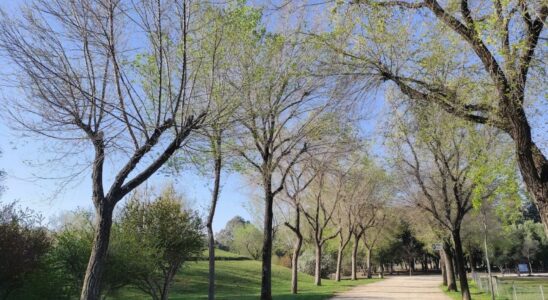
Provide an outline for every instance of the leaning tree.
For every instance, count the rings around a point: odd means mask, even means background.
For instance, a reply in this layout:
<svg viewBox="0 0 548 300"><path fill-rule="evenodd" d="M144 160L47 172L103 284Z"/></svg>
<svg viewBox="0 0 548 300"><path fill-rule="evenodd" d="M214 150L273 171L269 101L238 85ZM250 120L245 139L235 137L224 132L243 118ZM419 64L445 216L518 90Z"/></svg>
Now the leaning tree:
<svg viewBox="0 0 548 300"><path fill-rule="evenodd" d="M13 81L24 93L3 103L8 118L20 129L46 137L77 149L78 158L88 164L91 171L92 201L96 211L95 236L80 299L99 299L101 278L105 265L114 208L121 199L149 178L178 150L188 137L203 121L207 105L200 103L205 87L195 80L205 54L198 51L200 45L198 21L200 6L189 1L63 0L33 0L21 12L21 16L13 16L5 10L1 12L0 48L14 67Z"/></svg>
<svg viewBox="0 0 548 300"><path fill-rule="evenodd" d="M479 124L485 124L499 129L511 137L522 177L540 212L542 221L548 235L548 161L541 143L543 135L533 136L533 125L541 132L544 128L543 121L546 117L546 106L542 101L546 80L546 49L544 28L548 14L548 2L540 0L525 1L519 0L504 1L496 0L468 1L406 0L402 1L382 0L356 0L339 3L338 11L344 17L334 18L333 30L321 39L342 56L339 73L363 79L370 85L372 79L380 82L391 82L404 94L415 103L427 104L434 112L436 106L457 117ZM347 42L336 44L333 35L342 36Z"/></svg>

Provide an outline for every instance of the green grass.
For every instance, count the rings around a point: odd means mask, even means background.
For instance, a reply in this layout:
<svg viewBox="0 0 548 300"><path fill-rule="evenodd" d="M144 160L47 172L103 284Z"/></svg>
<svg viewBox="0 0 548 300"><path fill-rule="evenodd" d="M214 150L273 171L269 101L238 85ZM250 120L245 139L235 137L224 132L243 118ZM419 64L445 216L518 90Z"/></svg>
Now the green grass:
<svg viewBox="0 0 548 300"><path fill-rule="evenodd" d="M477 300L491 300L491 298L490 294L480 291L474 281L470 280L469 281L469 286L472 299ZM460 289L460 285L457 279L457 286L459 287L459 291L457 292L449 292L445 286L441 285L440 286L440 287L444 292L447 295L456 300L460 300L462 299Z"/></svg>
<svg viewBox="0 0 548 300"><path fill-rule="evenodd" d="M247 260L234 261L228 260L221 260L216 262L216 290L217 299L257 299L260 294L260 277L261 263L257 261ZM345 290L355 286L373 282L380 279L363 279L356 281L344 280L340 282L323 279L322 286L318 287L313 284L313 277L306 274L299 274L299 295L290 294L290 288L291 276L290 269L281 266L273 265L272 270L272 286L273 298L277 300L291 299L314 300L327 299L337 292ZM199 261L195 263L188 263L176 278L170 293L170 299L183 299L188 300L207 299L207 285L208 265L207 261ZM125 300L133 299L137 300L151 299L136 289L127 288L121 291L113 299Z"/></svg>
<svg viewBox="0 0 548 300"><path fill-rule="evenodd" d="M503 300L512 299L513 295L513 286L515 286L517 298L525 300L534 299L541 299L541 295L540 286L542 285L545 297L548 297L548 278L530 277L499 277L498 283L499 297L496 298Z"/></svg>
<svg viewBox="0 0 548 300"><path fill-rule="evenodd" d="M542 285L544 290L545 296L548 300L548 278L516 277L498 277L498 293L497 300L509 300L513 299L513 286L515 286L517 299L526 300L541 299L540 286ZM470 289L473 300L491 300L490 294L485 292L480 291L475 281L469 280ZM445 286L439 286L448 295L454 299L461 299L460 291L458 292L447 292Z"/></svg>
<svg viewBox="0 0 548 300"><path fill-rule="evenodd" d="M234 253L219 249L215 249L215 259L218 260L251 260L251 258L249 257ZM209 256L208 250L204 250L202 256L199 260L208 260L208 254Z"/></svg>

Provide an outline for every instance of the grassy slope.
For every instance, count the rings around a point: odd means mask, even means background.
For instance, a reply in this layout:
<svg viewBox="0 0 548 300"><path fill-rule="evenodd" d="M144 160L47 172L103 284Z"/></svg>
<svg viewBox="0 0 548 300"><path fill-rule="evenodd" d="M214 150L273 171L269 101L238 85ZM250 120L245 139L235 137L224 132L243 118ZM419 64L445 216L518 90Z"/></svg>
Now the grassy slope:
<svg viewBox="0 0 548 300"><path fill-rule="evenodd" d="M243 261L216 261L217 285L217 299L257 299L260 293L260 276L261 262L249 260ZM272 272L272 287L274 298L278 300L287 299L299 299L306 300L327 299L336 292L348 289L353 286L360 285L378 280L379 279L360 280L356 281L344 280L338 283L331 280L322 280L322 287L313 286L313 277L305 274L299 274L299 295L295 296L289 293L291 278L290 269L284 267L273 265ZM207 261L200 261L196 263L188 263L176 278L170 293L170 299L183 299L188 300L207 299ZM125 289L113 298L123 300L130 299L150 299L137 290Z"/></svg>

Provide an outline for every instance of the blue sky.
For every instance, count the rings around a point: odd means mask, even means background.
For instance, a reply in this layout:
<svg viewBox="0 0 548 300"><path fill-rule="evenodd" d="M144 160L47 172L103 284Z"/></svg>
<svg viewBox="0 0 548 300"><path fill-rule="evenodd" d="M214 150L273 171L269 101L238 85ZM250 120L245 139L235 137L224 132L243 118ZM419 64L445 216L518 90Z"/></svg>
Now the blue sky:
<svg viewBox="0 0 548 300"><path fill-rule="evenodd" d="M78 208L92 209L89 170L71 182L57 194L61 180L45 179L41 177L58 177L63 175L63 169L69 162L64 165L55 165L55 161L47 163L48 159L54 159L51 149L45 149L48 140L27 137L22 138L20 132L11 131L0 119L0 148L3 153L0 159L0 168L7 172L7 179L1 184L6 187L6 191L0 196L0 202L18 200L21 206L31 208L44 215L47 221L53 221L64 212ZM240 215L247 219L255 219L245 208L254 187L249 186L241 176L233 173L225 175L214 225L215 232L222 229L228 220L236 215ZM162 185L173 181L178 190L183 193L193 203L193 207L205 213L210 201L210 179L187 172L178 176L177 181L160 174L154 175L148 182L152 185ZM548 121L544 114L548 109L541 99L539 106L541 113L533 116L532 120L535 136L540 143L539 147L546 152L547 147L545 135ZM376 112L369 121L363 123L362 129L371 135L378 121L384 119L378 115L382 112L382 96L380 93L373 102ZM23 96L12 89L0 85L0 101L6 97L19 97ZM2 1L0 6L9 10L23 0L16 1ZM374 153L381 154L383 148L375 148ZM0 57L0 64L5 66L4 59ZM7 72L4 68L0 73L2 75ZM31 166L46 161L39 166Z"/></svg>
<svg viewBox="0 0 548 300"><path fill-rule="evenodd" d="M7 174L6 180L2 184L7 188L0 198L0 202L5 202L17 200L21 206L31 208L44 216L46 222L55 223L56 219L64 212L78 208L92 209L91 194L91 183L89 171L77 177L58 193L57 190L62 181L54 179L44 179L43 177L61 176L62 171L54 164L35 165L39 162L54 156L43 149L45 140L32 138L21 138L21 133L8 129L4 124L0 124L0 147L3 153L0 159L0 166ZM223 180L223 187L214 224L215 231L222 229L228 220L237 214L247 219L252 219L245 207L250 188L238 174L228 174ZM210 191L208 179L186 172L173 179L161 174L154 175L149 181L150 185L162 185L173 182L178 190L184 194L191 203L193 207L205 213L210 201Z"/></svg>

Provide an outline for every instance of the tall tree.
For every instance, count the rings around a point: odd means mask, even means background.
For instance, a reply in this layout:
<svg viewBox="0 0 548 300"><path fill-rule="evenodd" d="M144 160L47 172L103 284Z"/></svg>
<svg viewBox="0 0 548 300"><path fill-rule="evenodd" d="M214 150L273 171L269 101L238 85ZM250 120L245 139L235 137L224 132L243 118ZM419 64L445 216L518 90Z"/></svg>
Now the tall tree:
<svg viewBox="0 0 548 300"><path fill-rule="evenodd" d="M529 1L515 0L509 1L491 0L471 2L467 0L440 2L436 0L411 1L371 0L347 1L349 10L342 10L352 15L344 18L344 32L359 42L352 42L344 46L332 45L352 62L344 64L352 68L349 74L391 82L411 100L432 106L436 105L454 116L477 123L492 126L508 134L512 139L522 177L539 210L548 236L548 161L538 141L533 138L531 126L535 116L527 111L530 102L538 111L539 120L545 119L546 107L541 101L545 83L546 60L542 41L548 10L547 1Z"/></svg>
<svg viewBox="0 0 548 300"><path fill-rule="evenodd" d="M178 159L173 159L173 166L177 169L186 163L190 156L194 166L203 174L208 177L212 177L211 192L211 201L208 212L206 226L208 234L209 278L208 299L215 299L215 240L213 230L213 223L221 191L222 175L231 164L231 133L233 133L236 121L234 115L238 106L239 98L236 90L230 79L232 71L236 68L237 62L233 59L241 49L242 40L254 39L254 32L262 18L259 10L250 7L241 2L230 2L224 7L209 4L204 6L204 23L203 45L196 50L206 54L201 60L202 74L196 78L209 88L205 92L208 114L191 147L187 147L188 152L182 153Z"/></svg>
<svg viewBox="0 0 548 300"><path fill-rule="evenodd" d="M283 190L286 178L294 165L310 148L315 146L308 143L309 136L320 136L328 128L322 127L322 122L316 122L325 113L332 110L336 102L329 94L325 94L326 82L325 78L311 76L311 71L315 66L315 58L322 56L317 49L308 44L301 35L291 34L267 34L263 28L257 28L254 39L242 41L245 45L237 58L238 66L233 75L233 84L238 88L241 101L236 115L241 131L238 135L236 151L250 168L245 168L244 171L257 172L260 176L261 185L264 195L264 216L261 300L271 300L271 268L273 221L273 207L276 196ZM282 161L289 162L282 165Z"/></svg>
<svg viewBox="0 0 548 300"><path fill-rule="evenodd" d="M154 174L181 146L186 139L203 121L206 111L194 109L194 104L203 99L202 91L206 89L195 80L203 53L188 50L200 48L199 4L188 1L165 1L87 0L80 1L58 0L33 0L19 19L3 11L1 17L0 48L17 70L19 87L26 92L25 96L5 102L9 117L22 129L66 143L72 142L80 154L89 154L93 157L89 163L91 170L92 199L97 215L95 236L81 294L81 300L99 300L100 284L108 248L114 207L126 195ZM112 176L105 176L105 161L114 162L108 173Z"/></svg>

